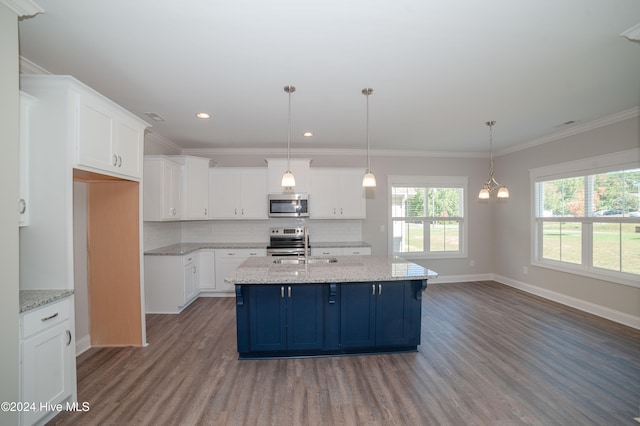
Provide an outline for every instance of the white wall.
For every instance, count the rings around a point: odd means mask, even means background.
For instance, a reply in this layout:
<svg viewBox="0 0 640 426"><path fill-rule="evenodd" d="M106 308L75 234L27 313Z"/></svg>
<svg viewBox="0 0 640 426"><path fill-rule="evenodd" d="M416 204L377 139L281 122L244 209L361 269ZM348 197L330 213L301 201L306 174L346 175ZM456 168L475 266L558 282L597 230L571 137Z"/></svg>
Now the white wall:
<svg viewBox="0 0 640 426"><path fill-rule="evenodd" d="M0 199L2 203L0 210L0 281L0 364L0 401L19 401L18 387L19 315L19 244L17 199L18 201L19 127L18 48L18 22L16 13L8 9L4 4L0 2L0 69L0 141L3 163L0 169ZM17 424L17 413L0 411L0 425Z"/></svg>
<svg viewBox="0 0 640 426"><path fill-rule="evenodd" d="M493 271L499 280L576 306L621 321L640 324L640 289L610 282L551 270L530 265L532 244L531 239L531 206L532 198L529 176L529 169L607 154L640 147L640 118L636 117L600 128L497 158L495 162L496 173L501 182L508 185L510 192L509 201L494 206L495 256ZM523 266L528 266L528 275L523 274Z"/></svg>

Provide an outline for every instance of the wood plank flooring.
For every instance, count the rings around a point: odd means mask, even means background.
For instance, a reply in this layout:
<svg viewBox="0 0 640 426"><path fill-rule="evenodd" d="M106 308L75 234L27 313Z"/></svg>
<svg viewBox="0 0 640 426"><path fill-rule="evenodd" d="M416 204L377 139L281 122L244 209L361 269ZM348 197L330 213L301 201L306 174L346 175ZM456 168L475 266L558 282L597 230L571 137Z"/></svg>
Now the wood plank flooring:
<svg viewBox="0 0 640 426"><path fill-rule="evenodd" d="M422 342L417 353L278 360L238 360L235 343L234 299L199 299L180 315L147 315L148 348L93 348L78 357L78 400L91 404L88 412L61 413L49 423L55 425L459 425L632 425L640 413L640 331L626 327L489 281L482 282L430 285L423 297Z"/></svg>

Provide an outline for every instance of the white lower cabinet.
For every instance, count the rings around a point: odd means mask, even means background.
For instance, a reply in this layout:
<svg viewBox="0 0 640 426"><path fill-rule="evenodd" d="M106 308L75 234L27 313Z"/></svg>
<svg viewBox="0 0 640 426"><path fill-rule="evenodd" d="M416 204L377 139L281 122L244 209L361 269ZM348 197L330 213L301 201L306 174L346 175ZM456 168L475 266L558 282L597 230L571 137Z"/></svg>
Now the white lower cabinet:
<svg viewBox="0 0 640 426"><path fill-rule="evenodd" d="M29 404L28 410L22 410L20 424L29 425L45 422L59 413L57 404L62 404L62 409L67 409L77 402L75 353L75 333L73 311L73 297L69 297L27 312L20 316L21 339L20 352L20 379L21 383L20 402Z"/></svg>
<svg viewBox="0 0 640 426"><path fill-rule="evenodd" d="M315 248L311 247L311 256L330 256L353 255L371 255L371 247L335 247Z"/></svg>
<svg viewBox="0 0 640 426"><path fill-rule="evenodd" d="M201 249L199 252L199 286L200 292L205 294L210 292L214 292L217 290L215 268L215 250L211 249Z"/></svg>
<svg viewBox="0 0 640 426"><path fill-rule="evenodd" d="M185 309L199 294L198 273L198 253L194 252L183 256L160 256L144 255L145 277L145 301L146 313L178 313Z"/></svg>
<svg viewBox="0 0 640 426"><path fill-rule="evenodd" d="M234 292L236 287L232 284L223 280L241 264L250 257L266 256L266 249L215 249L215 264L216 286L216 291L227 292Z"/></svg>

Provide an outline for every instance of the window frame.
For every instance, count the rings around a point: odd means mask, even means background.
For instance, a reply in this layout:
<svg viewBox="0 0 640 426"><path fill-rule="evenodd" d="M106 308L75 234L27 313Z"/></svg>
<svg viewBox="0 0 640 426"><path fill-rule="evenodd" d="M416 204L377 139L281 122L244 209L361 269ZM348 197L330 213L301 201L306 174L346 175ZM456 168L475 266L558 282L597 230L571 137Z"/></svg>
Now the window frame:
<svg viewBox="0 0 640 426"><path fill-rule="evenodd" d="M468 176L421 176L389 175L387 179L387 185L388 193L387 200L388 206L387 210L388 218L387 222L388 230L388 254L398 256L409 259L445 259L468 258L468 184L469 180ZM394 223L393 210L393 201L392 199L394 187L419 187L427 189L432 188L462 188L462 200L463 204L461 217L434 217L426 216L416 220L426 221L426 218L431 218L437 220L448 220L461 222L458 241L459 243L459 250L455 251L442 251L432 252L428 251L416 252L393 252L393 227Z"/></svg>
<svg viewBox="0 0 640 426"><path fill-rule="evenodd" d="M531 217L531 264L535 266L617 283L624 285L640 288L640 275L631 273L611 270L593 266L593 225L600 223L638 223L638 218L628 217L617 217L595 216L591 210L591 206L585 206L585 216L577 217L564 216L546 217L540 213L540 201L538 191L538 184L547 181L570 178L585 177L585 189L590 189L588 176L618 171L640 168L640 149L632 149L625 151L532 169L530 169ZM582 252L580 264L543 258L543 233L544 223L581 223ZM585 203L591 197L585 196Z"/></svg>

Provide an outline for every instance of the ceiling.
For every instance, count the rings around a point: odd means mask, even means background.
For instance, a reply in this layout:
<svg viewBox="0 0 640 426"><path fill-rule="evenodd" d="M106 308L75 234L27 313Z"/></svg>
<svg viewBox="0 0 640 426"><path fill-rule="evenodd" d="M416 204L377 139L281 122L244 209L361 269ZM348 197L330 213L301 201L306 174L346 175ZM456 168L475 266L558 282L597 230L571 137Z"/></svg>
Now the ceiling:
<svg viewBox="0 0 640 426"><path fill-rule="evenodd" d="M19 21L21 57L51 73L72 75L154 125L151 131L185 148L286 148L289 97L282 88L290 83L298 88L292 95L292 148L364 149L366 142L365 86L375 89L369 98L371 149L487 154L489 149L487 120L495 120L493 142L496 153L511 151L583 124L640 106L640 42L621 37L621 33L640 22L639 0L453 0L226 0L173 0L34 0L46 12ZM213 115L210 120L199 120L194 115L203 110ZM158 113L165 121L151 121L144 112ZM313 138L302 137L304 131L314 132Z"/></svg>

